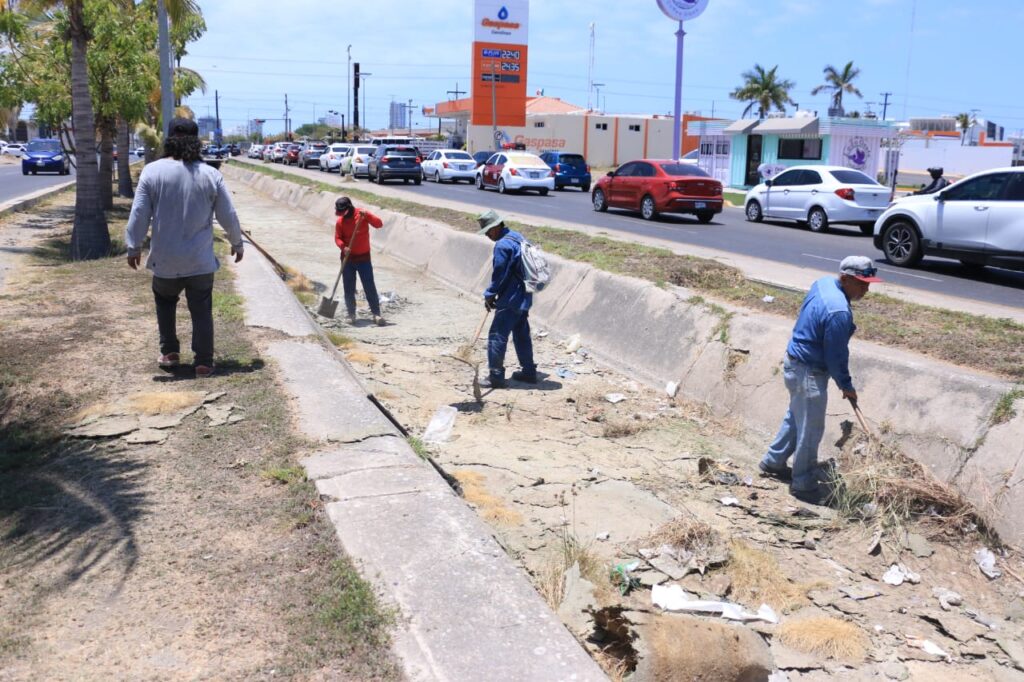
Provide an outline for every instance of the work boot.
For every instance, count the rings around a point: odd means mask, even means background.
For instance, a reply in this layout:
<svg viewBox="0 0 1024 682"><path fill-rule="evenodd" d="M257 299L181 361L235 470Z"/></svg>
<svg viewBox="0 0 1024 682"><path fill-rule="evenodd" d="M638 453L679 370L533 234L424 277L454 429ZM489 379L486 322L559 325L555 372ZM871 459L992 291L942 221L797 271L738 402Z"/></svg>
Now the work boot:
<svg viewBox="0 0 1024 682"><path fill-rule="evenodd" d="M507 382L504 376L490 374L480 384L481 388L490 389L498 389L507 387Z"/></svg>
<svg viewBox="0 0 1024 682"><path fill-rule="evenodd" d="M380 315L373 315L373 322L378 326L385 326L386 323L384 318Z"/></svg>
<svg viewBox="0 0 1024 682"><path fill-rule="evenodd" d="M790 467L786 466L781 469L774 468L767 465L762 460L758 466L762 476L775 479L784 482L791 482L792 478L792 470Z"/></svg>
<svg viewBox="0 0 1024 682"><path fill-rule="evenodd" d="M830 495L827 489L821 486L808 490L801 490L790 487L790 494L796 499L811 505L818 506L828 506Z"/></svg>
<svg viewBox="0 0 1024 682"><path fill-rule="evenodd" d="M514 371L511 375L511 379L518 382L532 384L538 383L538 379L536 371L529 372L524 370L520 370L518 371Z"/></svg>
<svg viewBox="0 0 1024 682"><path fill-rule="evenodd" d="M178 353L167 353L159 356L158 361L158 365L161 369L172 370L180 365L180 357Z"/></svg>
<svg viewBox="0 0 1024 682"><path fill-rule="evenodd" d="M356 322L356 314L353 312L351 312L347 314L347 319L349 324L354 326Z"/></svg>

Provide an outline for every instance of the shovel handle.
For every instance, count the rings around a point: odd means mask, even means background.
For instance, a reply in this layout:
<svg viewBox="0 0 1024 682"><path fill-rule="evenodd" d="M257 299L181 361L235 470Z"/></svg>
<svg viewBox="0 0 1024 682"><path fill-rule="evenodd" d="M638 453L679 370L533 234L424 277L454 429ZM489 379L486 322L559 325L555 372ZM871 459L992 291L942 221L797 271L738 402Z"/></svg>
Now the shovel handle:
<svg viewBox="0 0 1024 682"><path fill-rule="evenodd" d="M346 251L341 263L337 277L333 287L330 299L333 300L336 294L338 285L351 254L351 245ZM355 237L358 232L360 227L365 223L365 218L360 215L360 219L357 223L350 239L350 243L354 241Z"/></svg>

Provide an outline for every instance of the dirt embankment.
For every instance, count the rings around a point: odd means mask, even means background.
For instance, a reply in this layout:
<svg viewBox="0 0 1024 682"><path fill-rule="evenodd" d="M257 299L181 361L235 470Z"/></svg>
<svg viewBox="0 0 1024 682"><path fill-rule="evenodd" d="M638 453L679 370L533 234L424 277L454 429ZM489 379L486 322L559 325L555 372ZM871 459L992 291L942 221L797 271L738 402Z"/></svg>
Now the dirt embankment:
<svg viewBox="0 0 1024 682"><path fill-rule="evenodd" d="M765 444L729 421L712 419L704 408L647 388L596 363L586 350L587 339L561 339L551 330L534 328L534 346L543 379L537 386L519 385L473 398L473 368L451 357L473 332L484 310L479 299L457 293L388 258L374 257L378 290L384 294L387 327L370 325L364 300L357 324L322 321L376 396L416 435L421 437L439 408L455 407L454 427L443 443L416 443L459 481L464 498L476 509L581 641L615 677L633 670L644 679L688 679L703 672L707 679L731 679L772 666L785 670L791 679L874 679L878 678L1012 679L1024 665L1024 653L1017 645L1024 605L1016 595L1021 587L1009 573L992 581L982 575L972 557L978 535L947 543L931 535L935 526L912 526L910 534L889 533L875 543L875 522L849 523L829 510L795 504L784 485L757 477L755 466ZM337 262L329 228L243 188L235 188L243 221L273 257L307 276L317 293L332 282ZM656 588L742 607L743 617L765 616L738 627L706 613L698 617L666 613L652 603ZM695 656L682 651L680 632L709 644ZM938 597L956 592L960 603L945 610ZM904 580L884 579L895 564ZM481 341L474 357L486 366ZM516 367L511 344L506 365ZM314 309L316 295L305 296Z"/></svg>
<svg viewBox="0 0 1024 682"><path fill-rule="evenodd" d="M122 256L86 263L68 263L66 253L74 196L67 193L35 211L7 218L0 226L7 253L36 251L4 259L0 319L0 634L0 680L219 679L392 679L400 677L388 647L389 614L379 608L371 590L341 553L313 486L306 482L294 458L304 444L292 433L286 401L241 323L240 299L232 292L230 270L221 270L214 295L219 373L212 380L196 381L189 367L169 375L156 369L156 327L148 275L129 271ZM188 316L182 301L178 325L186 362L190 360ZM122 230L129 205L121 200L109 216L114 237Z"/></svg>

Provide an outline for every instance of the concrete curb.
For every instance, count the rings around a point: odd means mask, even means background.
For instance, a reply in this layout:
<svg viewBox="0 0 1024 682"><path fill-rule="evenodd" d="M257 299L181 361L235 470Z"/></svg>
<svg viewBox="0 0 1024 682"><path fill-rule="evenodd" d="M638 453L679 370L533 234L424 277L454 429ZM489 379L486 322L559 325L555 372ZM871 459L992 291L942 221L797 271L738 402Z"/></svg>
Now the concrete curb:
<svg viewBox="0 0 1024 682"><path fill-rule="evenodd" d="M678 380L682 396L708 404L717 415L737 417L767 439L778 426L789 398L779 374L782 356L791 332L792 321L759 315L746 310L717 308L689 302L690 292L677 288L669 292L644 281L606 273L576 262L550 256L555 272L553 287L536 298L533 317L564 335L580 334L585 347L607 363L659 388ZM884 425L901 447L940 479L953 483L990 516L1004 540L1016 543L1024 540L1024 519L1014 511L1024 500L1024 416L997 425L990 422L996 406L1013 387L1009 382L903 351L855 340L851 346L851 366L864 409L877 426ZM480 295L491 248L486 239L456 231L441 224L381 210L388 227L374 242L382 251L469 294ZM272 188L276 196L290 193L297 207L304 203L318 216L333 202L333 195L305 190L295 195L295 184L228 167L229 175L261 191ZM844 423L854 419L834 385L821 457L828 456L828 446L841 436ZM1024 400L1018 400L1017 413L1024 412Z"/></svg>
<svg viewBox="0 0 1024 682"><path fill-rule="evenodd" d="M75 185L76 180L71 180L64 183L42 189L28 195L0 204L0 218L13 213L26 210L34 206L51 197L61 193Z"/></svg>
<svg viewBox="0 0 1024 682"><path fill-rule="evenodd" d="M280 364L285 390L293 396L299 430L322 445L302 460L309 478L315 481L342 545L385 600L399 607L400 613L394 644L409 680L606 680L606 676L555 616L485 526L427 462L416 455L387 415L378 410L365 388L287 288L263 254L253 247L236 267L238 291L245 299L246 325L278 331L287 338L260 343L263 352ZM315 210L317 196L268 185L274 192L293 205Z"/></svg>

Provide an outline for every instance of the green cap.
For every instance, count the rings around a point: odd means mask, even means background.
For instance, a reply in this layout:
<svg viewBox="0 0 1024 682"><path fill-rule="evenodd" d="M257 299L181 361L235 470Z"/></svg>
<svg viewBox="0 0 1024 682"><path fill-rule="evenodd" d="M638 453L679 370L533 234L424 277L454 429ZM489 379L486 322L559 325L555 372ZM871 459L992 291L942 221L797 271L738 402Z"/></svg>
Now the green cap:
<svg viewBox="0 0 1024 682"><path fill-rule="evenodd" d="M477 216L477 220L480 226L477 234L484 234L494 227L503 223L504 218L491 208Z"/></svg>

